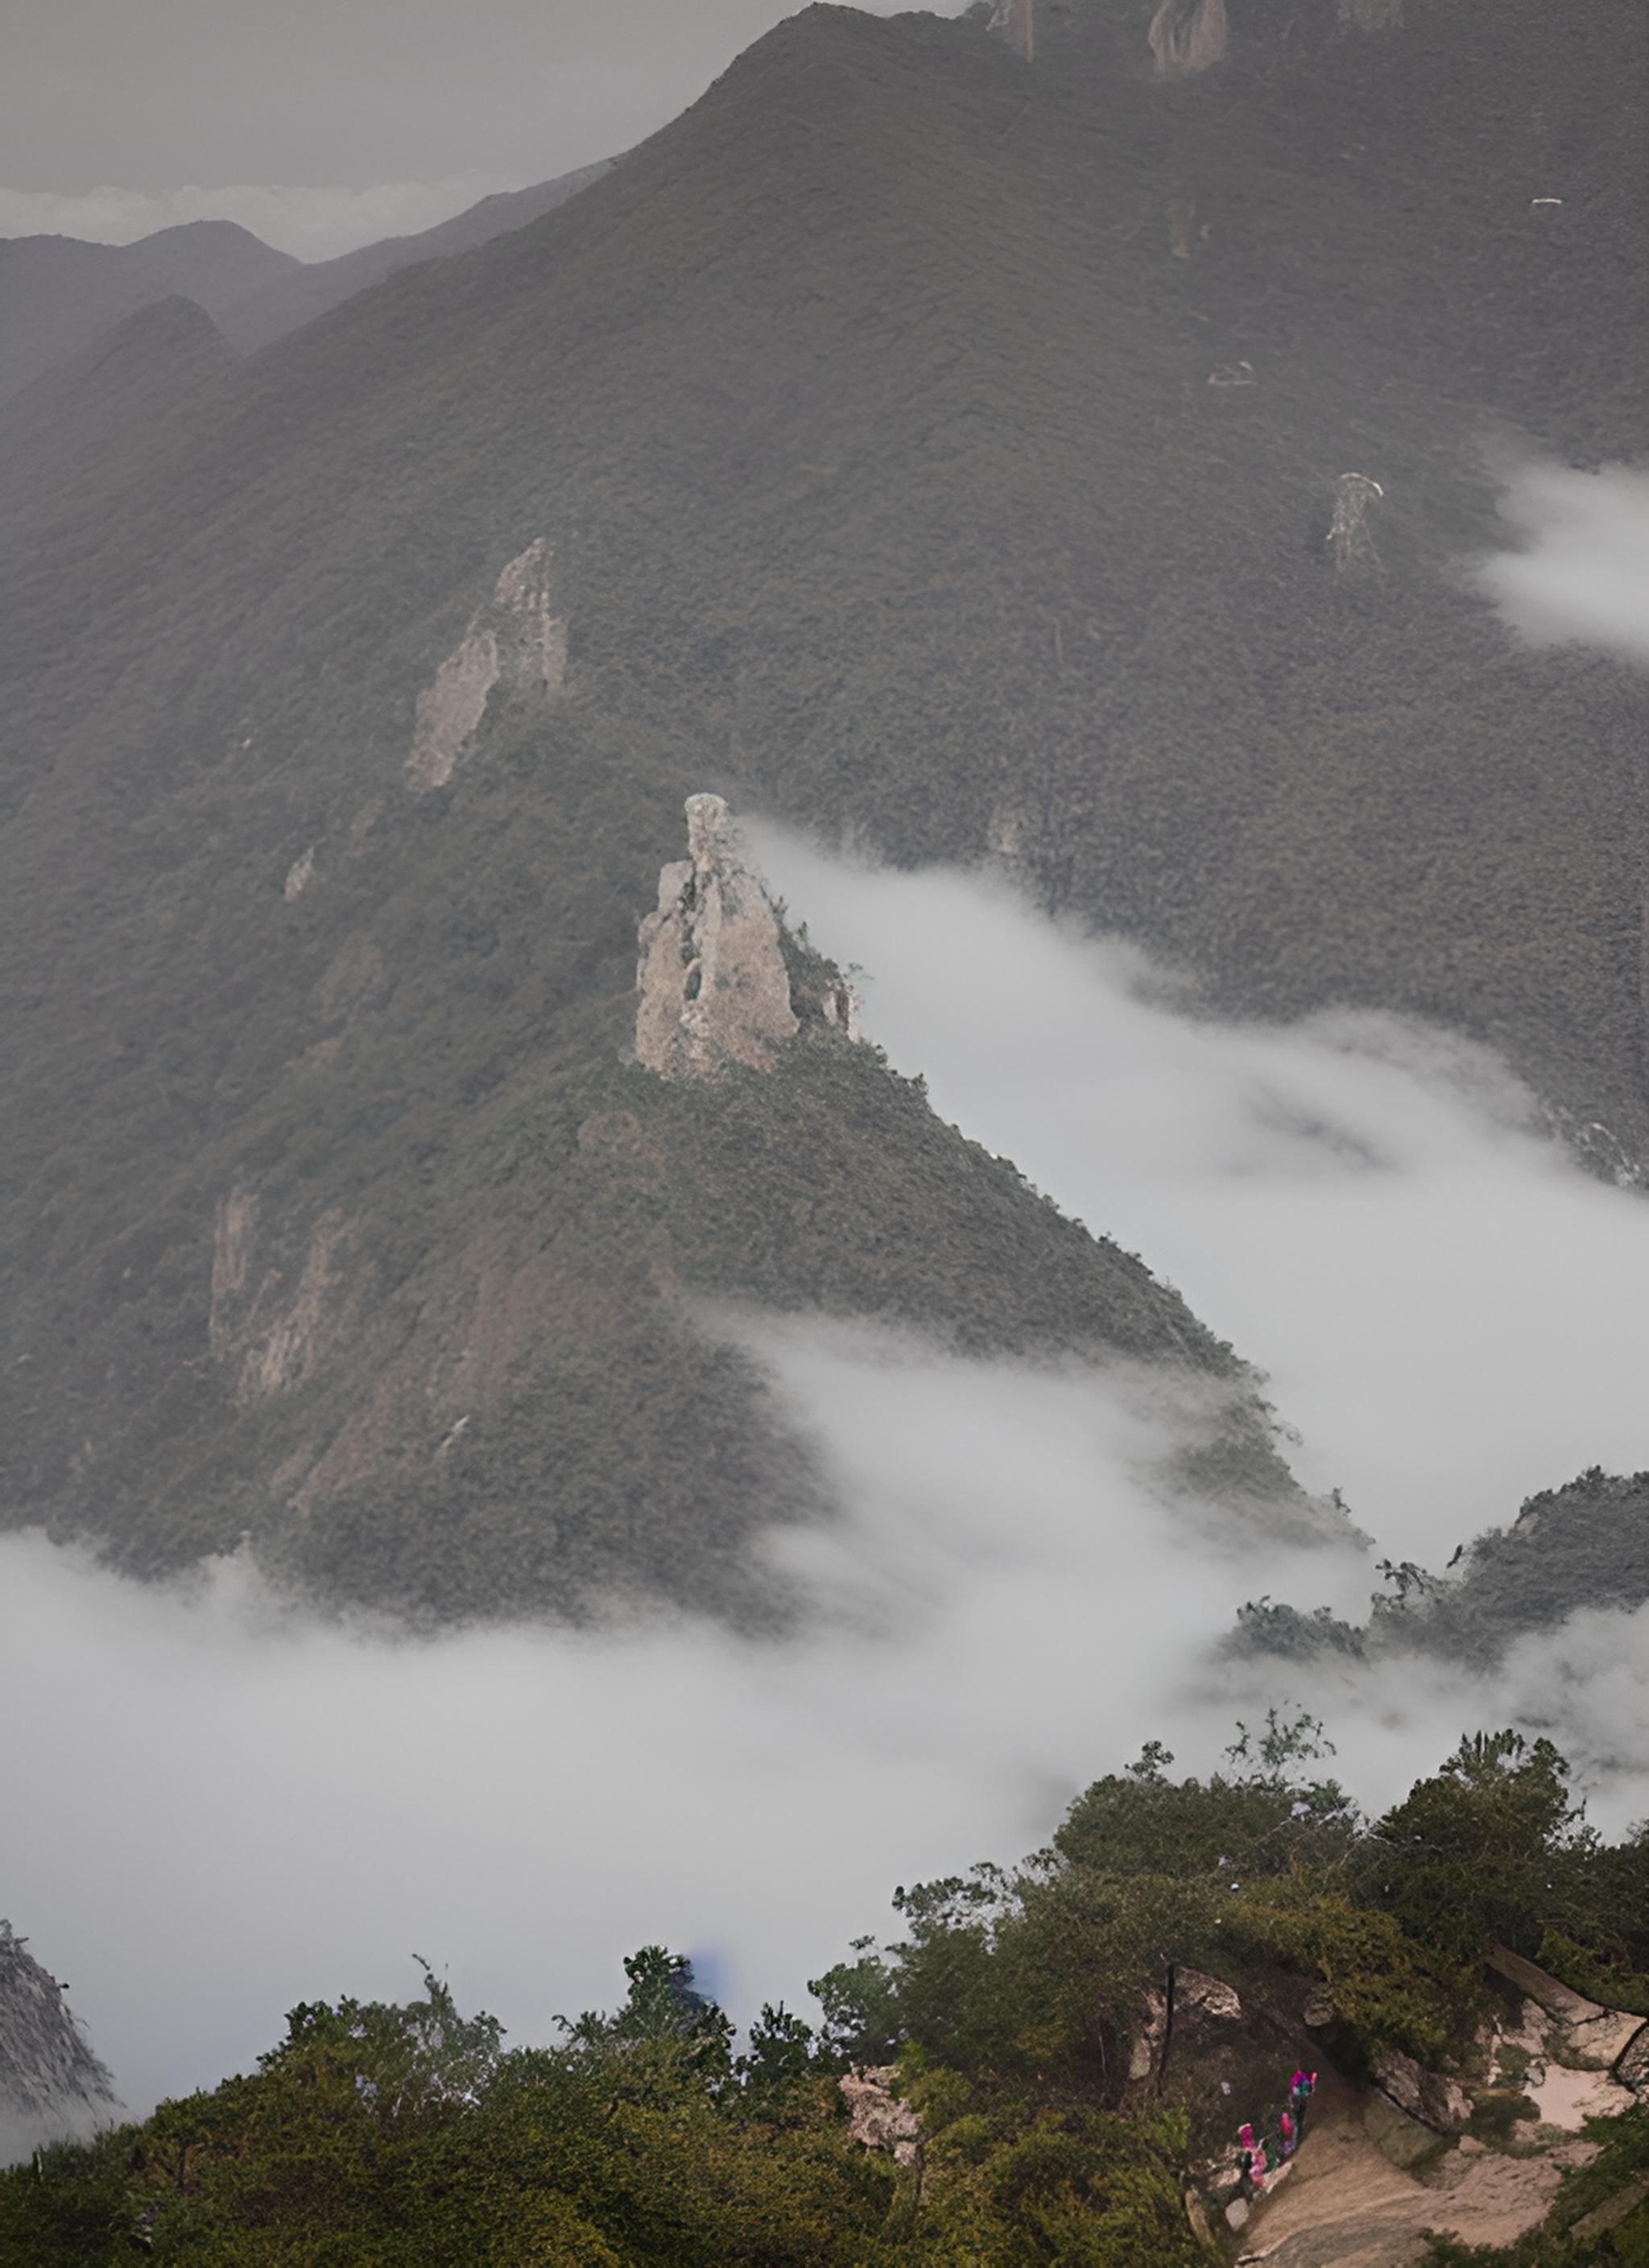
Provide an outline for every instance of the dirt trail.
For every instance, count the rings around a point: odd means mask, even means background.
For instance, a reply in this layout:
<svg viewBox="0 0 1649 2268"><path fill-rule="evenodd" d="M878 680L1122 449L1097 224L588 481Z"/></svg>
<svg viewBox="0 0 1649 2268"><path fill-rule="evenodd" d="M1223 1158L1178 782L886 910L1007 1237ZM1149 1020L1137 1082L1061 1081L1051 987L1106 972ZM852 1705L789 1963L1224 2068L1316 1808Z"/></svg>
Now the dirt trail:
<svg viewBox="0 0 1649 2268"><path fill-rule="evenodd" d="M1350 2088L1326 2074L1291 2175L1274 2198L1260 2206L1244 2231L1243 2262L1269 2264L1269 2268L1406 2268L1424 2251L1423 2231L1444 2229L1476 2244L1506 2244L1543 2216L1557 2190L1563 2169L1593 2154L1593 2146L1567 2142L1541 2157L1510 2159L1469 2142L1447 2154L1439 2173L1424 2182L1388 2161L1363 2129L1359 2100Z"/></svg>

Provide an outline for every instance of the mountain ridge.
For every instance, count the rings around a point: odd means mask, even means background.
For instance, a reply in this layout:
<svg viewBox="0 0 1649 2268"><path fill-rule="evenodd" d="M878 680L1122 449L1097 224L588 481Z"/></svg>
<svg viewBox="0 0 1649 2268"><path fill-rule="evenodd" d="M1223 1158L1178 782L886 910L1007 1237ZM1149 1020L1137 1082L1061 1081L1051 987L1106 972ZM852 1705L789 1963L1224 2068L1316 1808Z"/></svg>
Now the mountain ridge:
<svg viewBox="0 0 1649 2268"><path fill-rule="evenodd" d="M249 1174L280 1219L281 1266L301 1276L317 1220L375 1190L394 1291L422 1251L411 1195L457 1170L469 1113L524 1082L595 1072L623 1042L639 913L687 793L702 788L903 860L1002 858L1044 904L1170 953L1224 1003L1279 1015L1342 998L1433 1016L1505 1047L1552 1101L1649 1155L1638 961L1645 849L1631 680L1612 662L1522 652L1454 574L1460 553L1493 537L1493 496L1476 454L1502 287L1524 254L1480 183L1437 254L1427 197L1455 195L1455 154L1421 137L1395 202L1376 165L1336 173L1274 131L1304 81L1279 50L1184 85L1032 73L979 26L812 8L756 45L690 111L555 212L463 255L407 270L254 356L103 474L51 499L5 611L13 669L0 946L9 968L11 1245L37 1289L17 1350L64 1349L63 1383L14 1420L14 1502L117 1529L142 1493L100 1514L67 1448L72 1408L121 1432L200 1350L210 1221ZM553 697L494 691L442 787L409 787L416 720L510 563L538 542L567 660ZM1340 61L1395 150L1405 93L1477 36L1484 114L1515 116L1555 53L1550 26L1457 0L1417 47ZM1586 391L1621 308L1571 372L1546 322L1506 400L1542 397L1572 449L1628 432L1617 393ZM1351 469L1380 485L1373 571L1336 577L1323 541L1338 480ZM223 1539L222 1418L191 1403L204 1478L180 1484L178 1535ZM1519 291L1537 313L1550 277L1613 274L1607 232L1560 271L1537 244ZM1611 75L1577 55L1612 145ZM1355 255L1367 290L1336 287Z"/></svg>

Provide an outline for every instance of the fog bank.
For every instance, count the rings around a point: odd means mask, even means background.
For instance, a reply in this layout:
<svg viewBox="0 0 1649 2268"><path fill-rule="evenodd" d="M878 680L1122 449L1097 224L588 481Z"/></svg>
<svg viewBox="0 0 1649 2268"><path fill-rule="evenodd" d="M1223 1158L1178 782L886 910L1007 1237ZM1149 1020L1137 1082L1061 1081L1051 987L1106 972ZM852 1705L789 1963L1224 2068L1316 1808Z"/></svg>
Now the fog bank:
<svg viewBox="0 0 1649 2268"><path fill-rule="evenodd" d="M1520 546L1479 563L1478 581L1505 618L1523 635L1540 644L1578 642L1595 645L1640 664L1649 664L1649 472L1616 464L1589 473L1548 463L1534 463L1512 473L1504 490L1501 510Z"/></svg>
<svg viewBox="0 0 1649 2268"><path fill-rule="evenodd" d="M818 1603L809 1633L785 1644L750 1644L681 1620L583 1634L527 1629L396 1643L320 1625L270 1601L245 1562L217 1566L192 1590L141 1590L32 1536L0 1540L0 1708L27 1734L0 1749L0 1805L10 1827L4 1901L58 1975L132 2109L247 2066L297 2000L343 1993L403 1998L416 1989L415 1951L445 1967L463 2003L497 2010L518 2040L550 2038L554 2014L616 1999L623 1953L659 1939L692 1953L736 2014L803 1990L860 1932L887 1928L894 1885L1034 1848L1081 1786L1161 1737L1189 1770L1215 1767L1236 1722L1296 1704L1327 1717L1338 1771L1368 1804L1386 1804L1469 1729L1517 1720L1553 1733L1594 1780L1599 1819L1616 1827L1649 1807L1649 1614L1596 1617L1519 1650L1493 1677L1467 1682L1442 1665L1292 1668L1213 1659L1240 1604L1263 1592L1301 1591L1354 1611L1370 1587L1367 1563L1350 1549L1302 1550L1163 1487L1162 1462L1202 1419L1135 1373L1102 1379L960 1361L909 1340L769 1320L759 1342L795 1421L813 1437L850 1510L836 1527L776 1537L774 1552Z"/></svg>
<svg viewBox="0 0 1649 2268"><path fill-rule="evenodd" d="M1523 1497L1597 1463L1626 1472L1649 1466L1649 1399L1641 1393L1639 1350L1649 1341L1649 1199L1592 1180L1539 1126L1531 1100L1488 1051L1397 1017L1343 1011L1285 1027L1211 1021L1130 946L1064 932L988 876L935 871L909 875L852 865L775 830L757 830L763 864L824 951L864 965L865 1024L902 1071L924 1074L935 1108L1015 1164L1065 1210L1143 1256L1206 1322L1265 1372L1278 1413L1300 1435L1290 1460L1307 1487L1343 1489L1354 1517L1391 1554L1440 1565L1457 1543L1514 1516Z"/></svg>
<svg viewBox="0 0 1649 2268"><path fill-rule="evenodd" d="M797 1423L814 1437L850 1512L835 1528L777 1539L774 1550L818 1603L811 1633L789 1644L747 1644L681 1621L588 1634L519 1630L399 1644L358 1637L277 1608L244 1562L217 1566L193 1592L137 1589L32 1537L0 1541L0 1708L30 1734L0 1749L0 1806L11 1826L2 1896L58 1974L130 2103L210 2080L266 2046L286 2006L326 1993L405 1994L414 1950L448 1964L461 1998L493 2007L519 2036L546 2037L552 2015L615 1996L622 1954L655 1938L709 1955L720 1987L740 2012L802 1989L861 1930L880 1926L894 1881L1030 1848L1093 1775L1164 1732L1210 1759L1230 1734L1231 1696L1198 1683L1194 1666L1255 1588L1277 1587L1297 1551L1222 1526L1214 1506L1167 1500L1157 1471L1197 1420L1137 1377L1056 1376L955 1360L909 1341L768 1322L760 1342ZM1347 1603L1364 1583L1352 1554L1309 1554Z"/></svg>

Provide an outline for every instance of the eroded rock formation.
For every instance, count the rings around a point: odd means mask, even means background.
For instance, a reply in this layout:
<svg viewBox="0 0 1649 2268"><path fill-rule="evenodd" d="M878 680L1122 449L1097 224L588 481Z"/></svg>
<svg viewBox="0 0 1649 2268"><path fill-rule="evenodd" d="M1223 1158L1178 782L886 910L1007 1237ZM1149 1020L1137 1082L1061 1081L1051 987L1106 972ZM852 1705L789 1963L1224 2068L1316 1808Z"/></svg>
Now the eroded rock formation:
<svg viewBox="0 0 1649 2268"><path fill-rule="evenodd" d="M1471 2101L1464 2088L1450 2076L1429 2071L1395 2048L1385 2048L1375 2059L1373 2075L1379 2091L1413 2121L1433 2131L1450 2134L1463 2132L1471 2116Z"/></svg>
<svg viewBox="0 0 1649 2268"><path fill-rule="evenodd" d="M215 1228L208 1344L214 1361L233 1373L233 1399L246 1407L291 1391L307 1381L357 1318L359 1296L342 1297L349 1286L340 1256L352 1226L336 1209L323 1212L312 1226L300 1255L283 1253L282 1266L260 1231L258 1198L250 1189L238 1188L219 1203Z"/></svg>
<svg viewBox="0 0 1649 2268"><path fill-rule="evenodd" d="M687 799L689 858L662 868L657 909L640 924L635 1054L639 1063L666 1078L710 1078L732 1064L770 1071L778 1048L798 1030L777 917L760 879L747 864L738 833L721 797L701 793Z"/></svg>
<svg viewBox="0 0 1649 2268"><path fill-rule="evenodd" d="M1150 25L1148 37L1157 77L1179 77L1198 72L1223 58L1227 45L1227 26L1225 0L1162 0Z"/></svg>
<svg viewBox="0 0 1649 2268"><path fill-rule="evenodd" d="M892 2094L894 2066L850 2071L837 2081L850 2110L849 2131L852 2139L863 2146L892 2154L897 2163L906 2166L916 2159L923 2136L917 2111Z"/></svg>
<svg viewBox="0 0 1649 2268"><path fill-rule="evenodd" d="M1336 485L1332 520L1327 541L1335 568L1341 572L1362 564L1379 566L1379 556L1367 521L1370 506L1385 494L1380 483L1359 472L1340 475Z"/></svg>
<svg viewBox="0 0 1649 2268"><path fill-rule="evenodd" d="M988 28L1001 37L1027 63L1034 59L1035 43L1034 0L994 0L988 20Z"/></svg>
<svg viewBox="0 0 1649 2268"><path fill-rule="evenodd" d="M1177 2039L1204 2046L1220 2026L1241 2023L1244 2020L1243 2006L1237 1991L1223 1980L1184 1965L1176 1964L1174 1975L1174 2036ZM1154 1987L1145 1994L1144 2026L1130 2046L1129 2073L1130 2081L1138 2085L1157 2072L1169 2037L1169 2012L1167 1993Z"/></svg>
<svg viewBox="0 0 1649 2268"><path fill-rule="evenodd" d="M1635 2050L1649 2077L1649 2024L1639 2015L1605 2006L1579 1994L1534 1962L1498 1945L1489 1955L1489 1966L1526 1996L1526 2002L1542 2013L1552 2044L1564 2063L1593 2071L1616 2067L1617 2075L1630 2051ZM1630 2087L1635 2083L1629 2076L1623 2082Z"/></svg>
<svg viewBox="0 0 1649 2268"><path fill-rule="evenodd" d="M460 645L441 663L431 685L418 696L412 747L406 759L407 777L413 791L423 793L445 784L478 732L495 689L527 696L556 694L564 683L567 658L567 623L552 611L550 591L551 554L548 541L541 536L502 569L490 600L475 612Z"/></svg>

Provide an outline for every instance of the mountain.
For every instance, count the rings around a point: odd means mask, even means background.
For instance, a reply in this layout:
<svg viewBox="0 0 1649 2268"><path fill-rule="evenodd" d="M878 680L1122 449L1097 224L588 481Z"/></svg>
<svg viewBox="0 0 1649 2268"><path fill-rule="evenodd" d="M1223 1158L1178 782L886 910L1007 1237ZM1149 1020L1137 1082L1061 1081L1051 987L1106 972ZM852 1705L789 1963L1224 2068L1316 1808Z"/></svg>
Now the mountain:
<svg viewBox="0 0 1649 2268"><path fill-rule="evenodd" d="M431 230L377 242L329 261L306 263L267 245L235 223L209 220L169 227L123 247L55 236L0 240L0 404L143 307L177 295L191 298L208 312L237 351L247 351L283 335L406 266L467 251L552 210L609 169L605 160L519 191L494 194Z"/></svg>
<svg viewBox="0 0 1649 2268"><path fill-rule="evenodd" d="M273 344L42 504L8 577L0 1002L8 1085L4 1499L16 1516L103 1536L129 1565L168 1565L247 1531L335 1589L423 1608L583 1598L601 1580L727 1599L755 1521L817 1498L743 1359L692 1321L705 1296L917 1322L981 1350L1156 1356L1248 1386L1167 1298L933 1121L921 1098L815 1019L778 1068L697 1086L620 1063L634 1028L635 925L698 790L917 860L996 857L1063 914L1127 932L1199 974L1217 1000L1278 1013L1346 1001L1432 1015L1504 1047L1557 1111L1649 1156L1639 976L1645 851L1636 685L1615 663L1518 648L1457 571L1496 527L1483 437L1510 423L1586 462L1642 446L1632 360L1635 9L1601 0L1584 43L1535 0L1443 0L1408 16L1231 0L1228 50L1211 69L1153 81L1146 10L1074 0L1029 67L983 23L809 8L757 44L687 114L555 211L467 253L407 269Z"/></svg>
<svg viewBox="0 0 1649 2268"><path fill-rule="evenodd" d="M175 296L150 302L63 360L0 408L0 500L15 530L23 531L37 512L99 465L118 477L118 459L144 433L207 387L222 381L235 366L236 356L210 319L193 299Z"/></svg>
<svg viewBox="0 0 1649 2268"><path fill-rule="evenodd" d="M45 2142L87 2139L97 2126L109 2124L120 2111L108 2073L90 2049L64 1999L64 1989L26 1950L28 1940L16 1935L10 1923L0 1918L0 2167L9 2165Z"/></svg>
<svg viewBox="0 0 1649 2268"><path fill-rule="evenodd" d="M1363 1657L1420 1654L1491 1669L1515 1641L1529 1633L1555 1631L1574 1616L1590 1611L1629 1614L1649 1599L1649 1473L1612 1476L1594 1468L1562 1487L1528 1498L1509 1527L1488 1530L1459 1550L1447 1568L1435 1573L1410 1565L1385 1570L1390 1590L1376 1596L1368 1624L1351 1626L1321 1609L1309 1614L1265 1599L1241 1610L1236 1648L1295 1658L1345 1653Z"/></svg>
<svg viewBox="0 0 1649 2268"><path fill-rule="evenodd" d="M203 221L167 228L129 246L111 246L52 235L0 240L0 402L141 307L176 295L195 300L211 314L303 265L232 222Z"/></svg>
<svg viewBox="0 0 1649 2268"><path fill-rule="evenodd" d="M225 333L238 350L246 352L309 321L357 292L380 282L399 269L423 261L453 256L527 224L558 206L609 170L611 161L600 161L522 190L492 194L449 220L424 232L384 239L328 261L309 263L276 276L220 311Z"/></svg>

